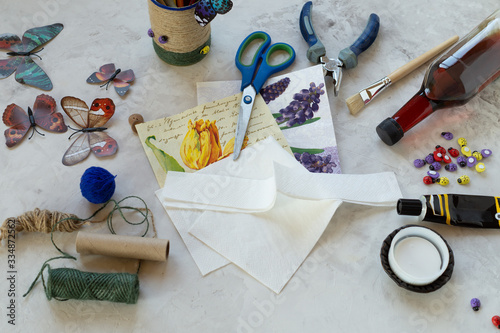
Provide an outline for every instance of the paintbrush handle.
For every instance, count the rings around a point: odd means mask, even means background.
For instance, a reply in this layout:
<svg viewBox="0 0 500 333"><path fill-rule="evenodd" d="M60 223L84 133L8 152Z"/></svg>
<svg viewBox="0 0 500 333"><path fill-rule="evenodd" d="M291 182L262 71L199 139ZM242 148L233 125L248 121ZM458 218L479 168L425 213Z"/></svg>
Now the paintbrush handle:
<svg viewBox="0 0 500 333"><path fill-rule="evenodd" d="M458 36L454 36L430 50L421 55L402 66L390 74L388 76L392 83L393 83L401 79L407 75L411 72L416 69L448 48L457 42L459 38Z"/></svg>

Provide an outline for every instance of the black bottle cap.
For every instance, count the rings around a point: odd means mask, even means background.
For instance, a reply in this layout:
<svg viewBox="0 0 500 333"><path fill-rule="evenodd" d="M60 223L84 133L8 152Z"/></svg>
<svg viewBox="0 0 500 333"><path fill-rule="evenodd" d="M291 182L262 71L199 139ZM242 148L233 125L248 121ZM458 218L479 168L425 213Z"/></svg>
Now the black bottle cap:
<svg viewBox="0 0 500 333"><path fill-rule="evenodd" d="M392 118L387 118L378 125L376 129L377 133L383 142L390 146L394 145L396 143L404 136L404 132L400 125Z"/></svg>
<svg viewBox="0 0 500 333"><path fill-rule="evenodd" d="M422 210L422 202L418 199L399 199L397 203L397 212L399 215L403 215L418 216L421 214Z"/></svg>

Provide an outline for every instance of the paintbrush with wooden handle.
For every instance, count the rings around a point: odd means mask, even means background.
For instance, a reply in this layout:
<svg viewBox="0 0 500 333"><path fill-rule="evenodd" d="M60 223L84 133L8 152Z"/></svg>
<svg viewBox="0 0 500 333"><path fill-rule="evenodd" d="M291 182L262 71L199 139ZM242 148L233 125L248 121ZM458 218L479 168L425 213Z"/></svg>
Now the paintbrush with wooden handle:
<svg viewBox="0 0 500 333"><path fill-rule="evenodd" d="M365 106L390 85L401 79L413 71L457 42L460 37L455 36L442 43L402 66L387 76L380 80L363 89L356 94L346 99L346 103L352 115L356 114Z"/></svg>

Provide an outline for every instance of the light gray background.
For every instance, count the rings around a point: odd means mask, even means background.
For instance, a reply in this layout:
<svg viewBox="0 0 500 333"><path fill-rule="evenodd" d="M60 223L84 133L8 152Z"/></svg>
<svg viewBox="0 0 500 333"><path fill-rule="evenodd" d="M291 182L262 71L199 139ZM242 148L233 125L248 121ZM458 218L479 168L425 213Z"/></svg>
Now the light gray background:
<svg viewBox="0 0 500 333"><path fill-rule="evenodd" d="M279 297L233 265L202 278L183 243L154 194L158 186L137 137L131 131L127 121L130 114L141 113L147 121L181 112L196 105L196 82L240 79L240 74L234 65L234 55L242 39L254 30L266 30L275 41L287 42L296 49L297 59L289 72L311 66L305 56L307 46L299 33L298 18L304 1L236 0L232 11L212 22L212 50L203 62L187 67L173 67L162 62L154 53L147 31L150 26L146 1L116 0L102 1L29 0L3 2L0 32L21 34L28 28L59 22L65 25L64 29L40 54L44 61L36 60L52 79L55 88L49 94L59 102L63 96L74 95L90 103L95 97L111 97L117 105L116 113L108 124L108 133L118 141L119 151L116 157L100 160L93 156L73 167L62 166L61 158L68 145L69 133L37 135L12 150L0 145L1 220L38 207L88 216L98 207L85 202L79 191L79 180L85 169L96 164L117 175L117 200L131 194L143 197L154 212L159 236L172 240L168 263L145 263L140 274L141 288L137 306L105 302L47 301L40 285L25 300L21 297L46 259L56 255L48 235L23 233L16 239L17 281L17 324L14 328L7 324L8 287L4 275L0 274L0 332L83 332L425 332L494 330L490 318L500 311L498 290L500 231L461 229L425 223L444 237L454 250L456 263L451 281L439 291L429 294L415 294L397 287L382 270L378 254L383 239L396 228L409 223L410 219L397 216L394 209L372 208L345 204L339 209L318 244ZM425 66L393 86L357 116L351 116L344 102L345 98L455 34L463 36L498 7L498 0L464 1L431 1L361 0L343 1L315 0L313 11L314 27L332 57L355 40L363 29L370 12L378 13L382 22L379 37L369 50L360 56L358 67L345 72L340 97L329 96L343 173L395 172L404 195L413 199L424 193L458 193L500 195L498 178L500 81L495 82L465 106L438 112L416 127L396 146L389 147L381 142L374 130L378 123L398 110L420 87ZM448 187L426 186L421 181L424 171L413 168L412 161L428 154L436 144L457 146L456 141L446 142L440 136L441 131L450 131L469 140L472 149L492 148L494 154L486 163L487 170L482 176L470 170L471 183L461 188L454 180L458 175L449 174L452 181ZM133 68L137 79L126 98L122 99L111 89L107 91L84 82L99 66L112 61L123 69ZM0 107L15 103L26 109L32 105L39 91L19 84L11 77L0 81ZM59 261L53 267L69 266L89 271L133 271L133 261L86 256L76 263ZM64 249L74 254L75 234L57 234L55 239ZM483 306L478 313L472 312L468 301L473 297L481 298ZM7 271L7 247L0 247L0 270Z"/></svg>

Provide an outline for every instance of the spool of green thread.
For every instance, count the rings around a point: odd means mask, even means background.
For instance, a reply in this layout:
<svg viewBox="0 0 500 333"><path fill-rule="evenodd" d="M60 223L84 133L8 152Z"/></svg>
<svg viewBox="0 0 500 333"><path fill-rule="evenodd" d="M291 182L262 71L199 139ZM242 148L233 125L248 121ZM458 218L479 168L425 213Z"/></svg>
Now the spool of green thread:
<svg viewBox="0 0 500 333"><path fill-rule="evenodd" d="M91 300L108 301L121 303L134 304L137 302L139 291L139 280L137 274L123 273L103 273L85 272L69 268L60 268L52 269L48 265L48 276L45 288L45 292L48 300L54 299L61 300L73 299L84 300Z"/></svg>
<svg viewBox="0 0 500 333"><path fill-rule="evenodd" d="M195 9L197 4L178 8L174 8L163 5L154 0L148 0L148 4L151 27L150 35L153 40L153 47L158 56L164 61L170 64L178 66L184 66L191 65L198 62L204 58L210 49L211 41L211 31L210 24L203 27L199 25L195 18Z"/></svg>

